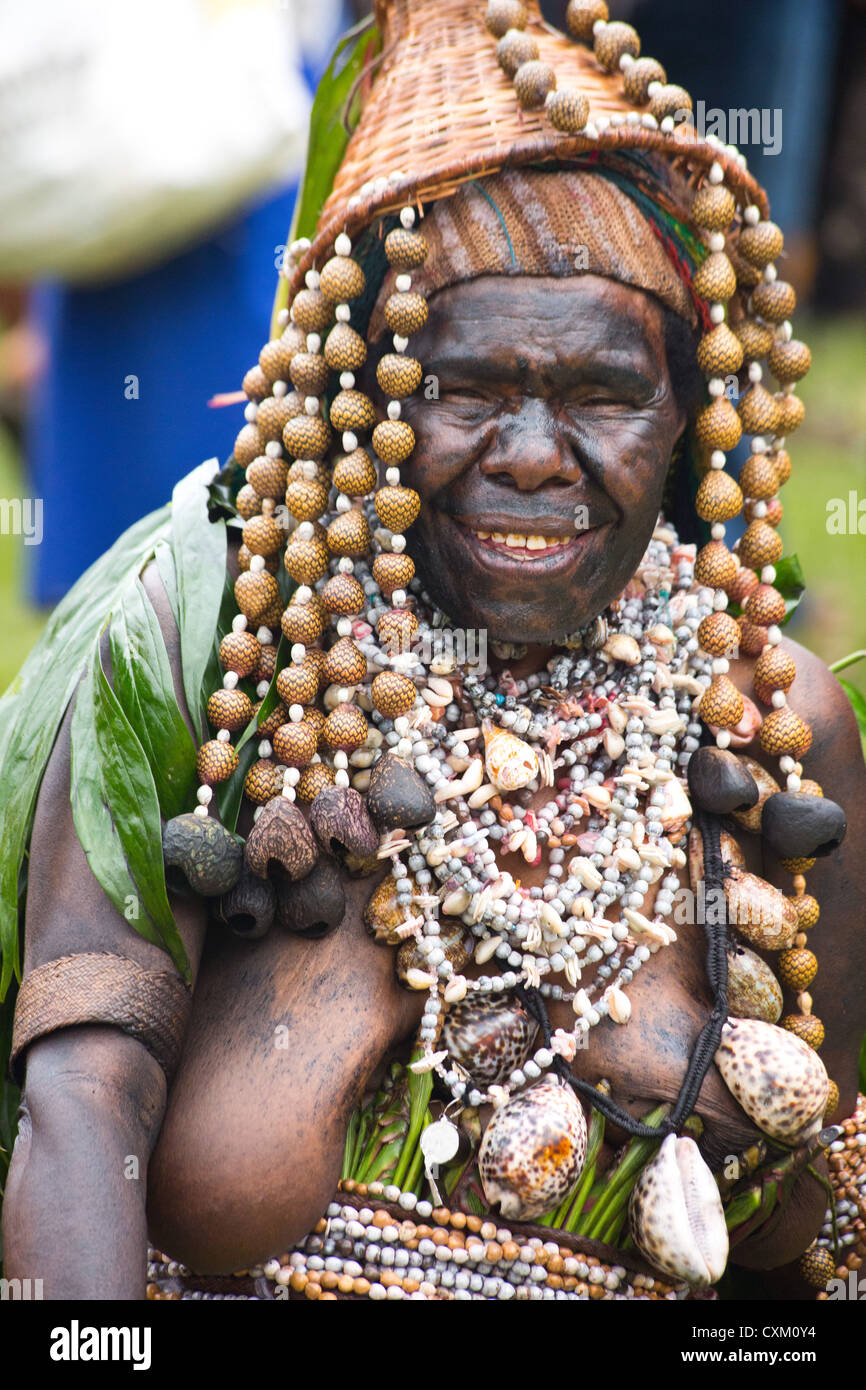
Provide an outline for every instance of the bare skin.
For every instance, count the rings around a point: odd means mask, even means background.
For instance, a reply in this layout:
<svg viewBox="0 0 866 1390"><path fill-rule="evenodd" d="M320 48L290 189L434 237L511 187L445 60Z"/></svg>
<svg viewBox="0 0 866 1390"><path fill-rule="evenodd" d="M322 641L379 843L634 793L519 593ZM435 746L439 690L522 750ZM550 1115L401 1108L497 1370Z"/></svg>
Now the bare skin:
<svg viewBox="0 0 866 1390"><path fill-rule="evenodd" d="M7 1275L43 1277L46 1297L143 1297L146 1231L156 1244L203 1273L236 1271L286 1248L315 1224L335 1190L347 1119L375 1066L416 1027L423 1001L396 986L392 952L373 944L360 921L370 879L347 884L349 911L339 931L320 941L303 941L275 931L252 943L206 926L203 903L175 901L178 920L198 977L182 1064L168 1098L161 1070L141 1045L110 1027L73 1028L38 1041L28 1052L25 1121L14 1153L5 1206ZM683 421L667 375L660 308L651 298L613 283L585 277L571 281L510 280L507 291L520 297L519 330L503 313L503 282L479 282L431 300L430 339L438 344L439 403L410 407L418 438L411 479L423 496L417 539L410 542L426 579L456 621L551 642L595 614L624 587L653 528L667 462ZM818 660L789 643L798 665L790 702L813 726L814 742L804 766L848 812L849 832L842 849L816 866L807 879L823 910L814 938L821 968L812 992L828 1033L821 1056L841 1090L841 1116L855 1107L857 1051L866 1021L862 991L866 946L861 928L866 900L859 867L866 838L866 783L857 730L843 691ZM574 1064L586 1079L610 1078L615 1099L640 1115L655 1101L677 1097L692 1041L709 1008L702 930L683 927L678 945L651 958L630 989L635 1012L626 1029L604 1020ZM162 969L165 960L116 913L90 874L72 824L68 801L68 729L65 725L45 777L33 834L25 970L72 951L110 950ZM583 501L598 529L534 583L528 559L517 574L507 556L483 554L454 518L520 520L526 534L568 519ZM801 1184L771 1230L736 1253L741 1262L771 1269L796 1257L823 1218L824 1193L810 1180ZM698 1102L711 1163L751 1142L755 1132L712 1068ZM152 571L146 582L177 673L177 637L165 595ZM791 877L762 857L759 840L741 836L751 867L788 891ZM644 385L607 370L611 357L638 362ZM753 662L745 659L731 669L738 686L750 694ZM139 1180L124 1178L124 1159L132 1153L142 1160Z"/></svg>

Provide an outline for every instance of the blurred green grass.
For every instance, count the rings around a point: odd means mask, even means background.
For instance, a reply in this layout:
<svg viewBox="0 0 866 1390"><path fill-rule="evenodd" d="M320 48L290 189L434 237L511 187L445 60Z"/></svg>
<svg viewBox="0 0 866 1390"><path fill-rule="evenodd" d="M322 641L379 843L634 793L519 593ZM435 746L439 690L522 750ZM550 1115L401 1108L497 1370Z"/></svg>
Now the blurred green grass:
<svg viewBox="0 0 866 1390"><path fill-rule="evenodd" d="M806 594L789 628L790 635L814 651L829 664L853 650L866 647L866 535L833 535L827 532L827 502L833 498L846 498L852 489L866 500L866 328L859 320L816 320L797 324L797 330L813 349L813 368L801 386L807 410L804 425L791 440L792 477L781 493L785 512L782 527L787 552L799 554L807 584ZM40 631L46 615L25 600L25 568L33 554L18 536L0 535L0 691L12 680ZM0 429L0 499L29 495L18 452L9 433ZM845 671L845 678L866 694L866 661Z"/></svg>

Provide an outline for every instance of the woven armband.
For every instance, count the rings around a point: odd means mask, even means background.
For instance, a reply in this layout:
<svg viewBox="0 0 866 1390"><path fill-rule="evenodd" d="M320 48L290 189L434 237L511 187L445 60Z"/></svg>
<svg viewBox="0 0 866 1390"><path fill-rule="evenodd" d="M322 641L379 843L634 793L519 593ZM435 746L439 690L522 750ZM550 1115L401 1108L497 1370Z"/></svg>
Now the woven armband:
<svg viewBox="0 0 866 1390"><path fill-rule="evenodd" d="M21 1081L24 1051L34 1040L60 1029L79 1025L110 1024L140 1041L154 1057L170 1081L178 1062L191 1003L191 992L176 973L150 970L127 958L108 953L82 953L55 959L39 967L26 976L16 1000L10 1066L14 1080Z"/></svg>

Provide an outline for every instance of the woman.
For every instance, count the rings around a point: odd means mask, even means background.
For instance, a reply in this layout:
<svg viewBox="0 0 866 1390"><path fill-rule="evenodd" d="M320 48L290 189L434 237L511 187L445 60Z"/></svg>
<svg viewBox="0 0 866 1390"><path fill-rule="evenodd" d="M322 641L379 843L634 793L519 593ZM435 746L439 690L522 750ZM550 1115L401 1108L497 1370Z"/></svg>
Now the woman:
<svg viewBox="0 0 866 1390"><path fill-rule="evenodd" d="M10 1274L39 1267L49 1297L141 1296L145 1239L206 1277L253 1271L219 1288L324 1298L681 1296L719 1280L730 1263L775 1270L812 1248L804 1269L822 1289L845 1253L823 1240L825 1115L855 1112L863 893L852 868L862 832L863 771L855 725L840 688L819 662L783 637L778 490L790 466L784 442L802 414L793 386L809 360L786 326L794 294L772 272L782 239L740 157L676 133L687 98L596 0L569 7L575 43L545 31L532 5L382 5L383 57L312 243L296 244L291 303L246 381L247 422L208 502L200 481L176 493L174 519L140 539L145 589L165 642L177 708L154 719L136 683L135 650L160 651L139 607L110 622L114 702L98 662L90 665L42 780L30 851L26 956L12 1054L26 1072L24 1116L10 1172L5 1227ZM212 733L200 739L197 704L218 604L225 514L243 519L242 544L227 555L234 602L219 613L220 659L204 687ZM171 899L177 934L146 871L156 809L162 814L168 882L185 881L200 896ZM178 718L196 733L198 791L166 774L190 767ZM744 428L754 442L739 488L723 467ZM819 911L824 942L813 1014L811 931ZM154 1269L172 1297L192 1288L176 1264ZM631 1135L628 1165L607 1188L601 1175ZM745 501L748 526L734 554L725 532ZM750 1161L779 1200L756 1208ZM333 1229L289 1255L327 1209ZM726 391L742 368L750 384L735 411ZM619 1249L631 1187L631 1233L641 1255ZM454 1258L437 1259L432 1211ZM234 932L208 928L205 898ZM160 941L194 985L191 1002ZM765 357L783 389L761 384ZM692 451L703 472L691 502Z"/></svg>

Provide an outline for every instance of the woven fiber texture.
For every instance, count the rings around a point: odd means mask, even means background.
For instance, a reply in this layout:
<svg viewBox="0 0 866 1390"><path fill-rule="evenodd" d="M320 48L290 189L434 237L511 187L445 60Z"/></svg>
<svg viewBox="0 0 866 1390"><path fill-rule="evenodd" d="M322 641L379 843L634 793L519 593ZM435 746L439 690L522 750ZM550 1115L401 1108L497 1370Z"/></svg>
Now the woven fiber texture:
<svg viewBox="0 0 866 1390"><path fill-rule="evenodd" d="M82 953L53 960L32 971L23 982L16 1001L10 1066L16 1079L20 1079L24 1052L31 1042L59 1029L84 1024L111 1024L143 1043L170 1079L178 1062L191 1003L191 994L177 974L148 970L132 960L108 953Z"/></svg>

